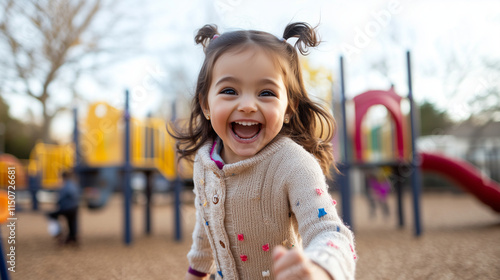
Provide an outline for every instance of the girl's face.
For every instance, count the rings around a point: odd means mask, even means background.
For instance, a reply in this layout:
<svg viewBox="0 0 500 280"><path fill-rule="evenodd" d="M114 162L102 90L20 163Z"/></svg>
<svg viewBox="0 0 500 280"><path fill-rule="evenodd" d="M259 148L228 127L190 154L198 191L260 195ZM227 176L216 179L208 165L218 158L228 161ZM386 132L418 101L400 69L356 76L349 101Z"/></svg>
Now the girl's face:
<svg viewBox="0 0 500 280"><path fill-rule="evenodd" d="M206 116L210 113L210 120L213 128L224 144L221 156L226 163L233 163L246 159L255 155L277 136L283 125L284 119L288 106L287 94L282 76L269 55L258 47L249 47L241 51L228 52L220 56L213 68L211 85L208 96L208 104L201 104Z"/></svg>

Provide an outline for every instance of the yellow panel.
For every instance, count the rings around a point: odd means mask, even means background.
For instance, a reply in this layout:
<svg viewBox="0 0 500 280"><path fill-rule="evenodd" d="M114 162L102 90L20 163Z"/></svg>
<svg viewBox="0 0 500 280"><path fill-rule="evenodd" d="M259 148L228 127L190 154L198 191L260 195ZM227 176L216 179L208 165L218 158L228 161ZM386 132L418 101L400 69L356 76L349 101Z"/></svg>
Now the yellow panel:
<svg viewBox="0 0 500 280"><path fill-rule="evenodd" d="M97 102L89 106L87 118L80 126L80 150L82 154L82 159L87 166L98 167L122 165L124 157L124 129L123 112L103 102ZM166 179L173 180L178 175L185 179L192 179L192 162L183 159L177 164L175 141L167 132L167 124L163 119L149 118L142 121L131 118L131 159L134 167L156 168ZM41 176L41 183L43 188L54 188L60 186L62 182L60 176L63 170L74 167L74 147L70 145L57 146L38 143L30 154L29 172L33 175L37 174Z"/></svg>
<svg viewBox="0 0 500 280"><path fill-rule="evenodd" d="M88 165L93 166L116 165L122 164L123 160L123 128L119 125L123 118L123 112L117 109L104 102L98 102L90 105L84 128L82 131L80 140L82 153Z"/></svg>
<svg viewBox="0 0 500 280"><path fill-rule="evenodd" d="M41 143L37 143L32 151L30 155L30 162L29 167L31 175L39 174L40 178L41 188L59 188L62 184L62 180L61 175L63 171L73 168L74 164L74 149L72 145L52 145Z"/></svg>

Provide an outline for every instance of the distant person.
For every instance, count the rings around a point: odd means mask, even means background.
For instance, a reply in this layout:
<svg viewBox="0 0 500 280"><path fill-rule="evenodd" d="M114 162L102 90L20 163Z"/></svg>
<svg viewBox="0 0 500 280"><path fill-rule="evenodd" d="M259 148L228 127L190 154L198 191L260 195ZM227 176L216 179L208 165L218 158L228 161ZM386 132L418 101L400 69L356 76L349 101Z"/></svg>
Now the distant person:
<svg viewBox="0 0 500 280"><path fill-rule="evenodd" d="M374 196L374 191L372 186L373 180L376 180L374 175L370 172L365 172L365 182L364 187L365 185L364 191L365 189L365 195L369 205L369 210L370 218L374 218L376 215L376 202Z"/></svg>
<svg viewBox="0 0 500 280"><path fill-rule="evenodd" d="M374 218L376 214L376 204L380 205L382 211L385 218L389 217L390 213L388 204L387 199L391 189L391 184L389 180L385 170L381 168L375 170L375 174L368 172L367 177L366 189L367 193L367 197L369 201L371 210L370 217Z"/></svg>
<svg viewBox="0 0 500 280"><path fill-rule="evenodd" d="M48 214L49 218L57 220L59 216L64 216L67 222L68 232L66 237L61 233L57 236L60 240L61 244L78 246L78 210L80 198L80 190L77 185L73 178L73 174L69 172L63 172L62 176L63 178L63 187L59 191L59 195L57 203L58 209L57 211Z"/></svg>
<svg viewBox="0 0 500 280"><path fill-rule="evenodd" d="M220 35L216 26L206 25L198 31L194 41L204 46L205 59L199 74L190 121L185 130L178 129L169 133L179 141L178 150L182 157L195 157L193 178L195 186L196 225L193 234L193 242L188 258L190 266L184 279L207 279L207 274L214 274L217 279L354 279L356 257L352 232L347 228L337 214L335 202L329 194L325 176L329 174L334 160L331 141L334 129L334 119L330 112L309 98L302 77L297 47L301 54L307 54L307 48L320 44L315 30L308 23L289 23L281 39L269 33L251 30L227 32ZM294 46L285 40L293 37L298 39Z"/></svg>

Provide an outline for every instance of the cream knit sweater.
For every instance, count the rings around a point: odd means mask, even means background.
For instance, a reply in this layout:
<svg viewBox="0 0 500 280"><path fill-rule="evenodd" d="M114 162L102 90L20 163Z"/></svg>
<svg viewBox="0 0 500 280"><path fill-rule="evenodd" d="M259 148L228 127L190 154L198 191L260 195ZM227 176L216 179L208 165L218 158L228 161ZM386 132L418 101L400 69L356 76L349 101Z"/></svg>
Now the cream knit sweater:
<svg viewBox="0 0 500 280"><path fill-rule="evenodd" d="M200 148L195 158L194 171L196 218L192 247L188 255L191 268L201 272L216 273L217 279L273 279L272 262L272 249L279 244L288 247L302 247L307 256L325 269L337 280L354 278L356 258L352 233L342 222L335 209L335 202L328 193L324 175L316 159L299 145L287 137L278 137L253 157L233 164L225 164L221 171L210 157L212 143L208 143Z"/></svg>

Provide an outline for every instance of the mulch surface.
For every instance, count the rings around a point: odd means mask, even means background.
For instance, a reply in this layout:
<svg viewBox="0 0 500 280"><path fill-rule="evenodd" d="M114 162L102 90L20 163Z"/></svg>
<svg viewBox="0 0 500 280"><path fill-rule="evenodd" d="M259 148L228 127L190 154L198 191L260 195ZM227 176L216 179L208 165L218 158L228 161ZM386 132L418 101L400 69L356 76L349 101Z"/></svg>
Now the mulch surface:
<svg viewBox="0 0 500 280"><path fill-rule="evenodd" d="M185 202L182 207L183 239L178 242L174 241L174 214L170 197L158 193L154 198L152 232L149 236L144 233L144 207L141 203L133 204L133 244L124 246L122 197L116 194L105 208L93 212L82 206L80 210L80 244L78 248L60 246L49 236L44 212L52 209L53 205L43 204L39 212L17 211L16 248L16 272L9 272L12 279L183 279L188 266L186 255L189 250L195 215L191 192L186 192L183 197ZM424 194L422 200L423 235L417 239L413 234L412 208L410 195L405 195L405 228L399 229L396 225L395 202L393 197L389 197L390 217L383 217L381 209L377 209L376 216L371 218L367 201L361 196L353 198L354 224L358 257L356 279L500 279L500 215L480 203L469 194ZM6 256L8 229L5 224L1 227L4 255Z"/></svg>

